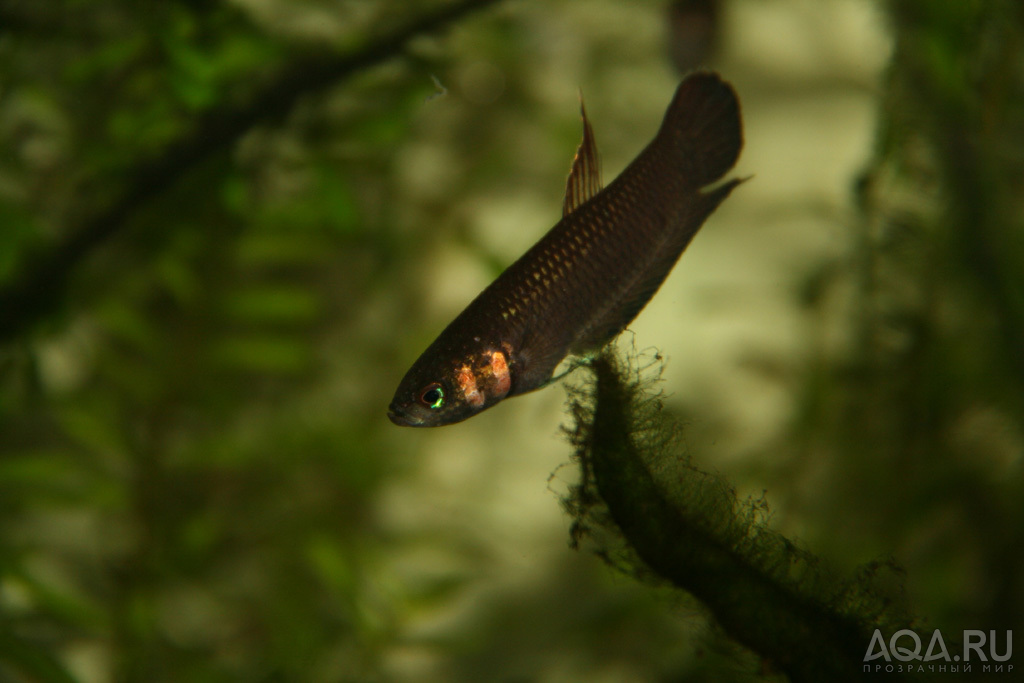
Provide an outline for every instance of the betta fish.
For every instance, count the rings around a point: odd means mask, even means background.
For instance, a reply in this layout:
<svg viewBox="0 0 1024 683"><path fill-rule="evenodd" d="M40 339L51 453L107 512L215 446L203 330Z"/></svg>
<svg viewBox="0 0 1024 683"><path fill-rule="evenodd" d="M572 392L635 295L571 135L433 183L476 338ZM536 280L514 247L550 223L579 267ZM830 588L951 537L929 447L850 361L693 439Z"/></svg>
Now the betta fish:
<svg viewBox="0 0 1024 683"><path fill-rule="evenodd" d="M595 352L621 333L653 296L701 225L741 181L735 178L707 190L735 164L742 146L742 127L738 99L732 87L713 72L697 72L680 83L655 138L615 180L602 189L594 135L581 102L583 137L567 180L562 218L550 231L473 300L426 349L403 378L390 405L388 416L397 425L424 427L460 422L509 397L532 391L550 382L557 366L568 356Z"/></svg>

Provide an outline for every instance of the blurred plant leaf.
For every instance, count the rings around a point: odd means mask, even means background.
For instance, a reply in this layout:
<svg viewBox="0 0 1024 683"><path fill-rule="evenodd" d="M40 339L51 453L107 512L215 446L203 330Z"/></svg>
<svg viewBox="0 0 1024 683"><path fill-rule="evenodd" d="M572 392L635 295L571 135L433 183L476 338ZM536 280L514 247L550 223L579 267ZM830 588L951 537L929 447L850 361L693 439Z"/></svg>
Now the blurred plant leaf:
<svg viewBox="0 0 1024 683"><path fill-rule="evenodd" d="M275 336L263 333L248 335L229 336L214 344L210 356L212 361L223 368L252 373L266 373L278 375L289 375L308 371L312 366L312 357L309 349L303 342L283 335Z"/></svg>
<svg viewBox="0 0 1024 683"><path fill-rule="evenodd" d="M6 632L0 627L0 673L7 669L38 683L81 683L78 679L72 676L64 666L44 648Z"/></svg>
<svg viewBox="0 0 1024 683"><path fill-rule="evenodd" d="M322 314L322 307L316 295L304 288L283 285L251 288L229 294L225 299L223 304L225 312L229 317L240 322L250 322L256 324L307 324L316 320Z"/></svg>

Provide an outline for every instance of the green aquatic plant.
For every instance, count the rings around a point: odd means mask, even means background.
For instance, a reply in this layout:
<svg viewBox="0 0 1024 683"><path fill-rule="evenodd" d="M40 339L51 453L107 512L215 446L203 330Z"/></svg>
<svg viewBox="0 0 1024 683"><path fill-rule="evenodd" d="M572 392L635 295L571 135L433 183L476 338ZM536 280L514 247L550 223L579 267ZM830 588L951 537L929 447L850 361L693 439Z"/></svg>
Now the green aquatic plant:
<svg viewBox="0 0 1024 683"><path fill-rule="evenodd" d="M569 407L573 422L567 429L582 476L563 503L573 517L572 544L577 547L585 537L599 537L597 553L617 567L635 575L664 580L696 597L710 612L726 634L796 681L854 680L863 675L863 657L874 629L892 632L908 624L902 605L901 572L890 560L871 563L853 577L844 577L811 553L768 527L765 499L741 501L725 478L699 469L683 451L679 428L663 414L661 396L655 389L661 366L659 357L647 358L633 354L623 361L608 351L589 362L590 380L570 390Z"/></svg>

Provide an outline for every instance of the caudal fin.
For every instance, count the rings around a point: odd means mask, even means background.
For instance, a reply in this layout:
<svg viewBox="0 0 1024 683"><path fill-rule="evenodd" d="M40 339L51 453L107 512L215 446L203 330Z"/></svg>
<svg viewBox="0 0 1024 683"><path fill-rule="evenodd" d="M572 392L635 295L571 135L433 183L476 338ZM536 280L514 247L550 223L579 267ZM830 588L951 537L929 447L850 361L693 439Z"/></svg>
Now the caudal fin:
<svg viewBox="0 0 1024 683"><path fill-rule="evenodd" d="M687 185L698 188L717 181L735 164L743 144L741 116L738 99L732 87L713 72L697 72L685 79L678 87L654 143L667 149L680 170Z"/></svg>

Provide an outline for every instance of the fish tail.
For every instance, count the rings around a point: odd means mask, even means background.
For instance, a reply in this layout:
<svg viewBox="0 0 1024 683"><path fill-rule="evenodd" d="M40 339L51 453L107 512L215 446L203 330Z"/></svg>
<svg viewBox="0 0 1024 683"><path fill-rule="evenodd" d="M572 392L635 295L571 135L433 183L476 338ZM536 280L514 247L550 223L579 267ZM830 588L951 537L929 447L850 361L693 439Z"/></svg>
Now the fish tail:
<svg viewBox="0 0 1024 683"><path fill-rule="evenodd" d="M686 183L696 189L717 181L735 164L743 143L739 104L735 91L714 72L696 72L679 84L654 143L668 153Z"/></svg>

